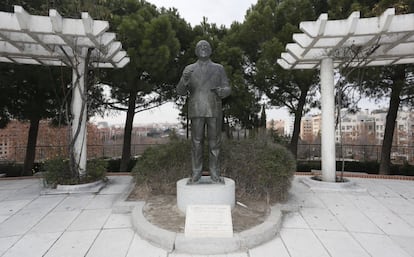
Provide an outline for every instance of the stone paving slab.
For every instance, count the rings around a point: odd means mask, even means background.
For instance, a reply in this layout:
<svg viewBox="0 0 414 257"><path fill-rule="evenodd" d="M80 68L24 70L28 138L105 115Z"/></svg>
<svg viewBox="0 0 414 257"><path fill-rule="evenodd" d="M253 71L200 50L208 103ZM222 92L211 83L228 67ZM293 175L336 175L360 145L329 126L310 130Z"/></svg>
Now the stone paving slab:
<svg viewBox="0 0 414 257"><path fill-rule="evenodd" d="M337 231L340 230L345 231L344 227L340 224L336 217L333 215L331 211L327 209L315 208L301 208L300 212L302 216L310 227L311 229L315 230L319 229L326 230L333 230Z"/></svg>
<svg viewBox="0 0 414 257"><path fill-rule="evenodd" d="M108 229L125 228L132 228L132 221L131 216L130 214L126 214L112 213L107 220L107 221L104 226L104 229Z"/></svg>
<svg viewBox="0 0 414 257"><path fill-rule="evenodd" d="M400 246L401 250L402 249L409 254L409 255L414 256L414 246L413 239L412 237L394 236L390 236L391 240Z"/></svg>
<svg viewBox="0 0 414 257"><path fill-rule="evenodd" d="M273 254L274 256L283 257L290 257L290 256L283 242L280 237L278 237L262 245L252 249L249 252L250 256L272 256L268 254Z"/></svg>
<svg viewBox="0 0 414 257"><path fill-rule="evenodd" d="M377 226L363 213L357 210L353 209L347 209L339 210L335 209L333 213L337 219L343 226L347 231L354 232L373 233L377 234L381 234L382 230Z"/></svg>
<svg viewBox="0 0 414 257"><path fill-rule="evenodd" d="M1 256L18 241L21 237L19 236L12 236L10 237L0 237L0 256Z"/></svg>
<svg viewBox="0 0 414 257"><path fill-rule="evenodd" d="M100 232L100 230L85 230L81 231L67 231L61 235L61 236L46 253L45 257L81 257L85 256Z"/></svg>
<svg viewBox="0 0 414 257"><path fill-rule="evenodd" d="M282 229L280 233L281 238L283 241L291 257L330 257L328 253L323 245L318 239L312 230L306 229Z"/></svg>
<svg viewBox="0 0 414 257"><path fill-rule="evenodd" d="M366 192L338 192L313 190L301 182L302 176L296 176L293 182L289 201L281 208L285 211L280 231L273 240L243 252L225 253L213 255L180 253L174 249L167 251L150 244L133 231L131 219L131 202L124 202L133 185L131 176L110 176L107 186L96 194L45 196L40 195L41 183L39 179L7 180L0 179L0 257L16 256L51 257L117 256L128 257L140 256L147 257L305 257L339 257L356 256L387 257L391 256L402 257L414 257L414 181L360 178L350 178L361 188L366 188Z"/></svg>
<svg viewBox="0 0 414 257"><path fill-rule="evenodd" d="M81 213L68 228L69 231L83 230L87 230L102 229L105 223L109 217L112 211L111 209L100 209L96 210L83 210Z"/></svg>
<svg viewBox="0 0 414 257"><path fill-rule="evenodd" d="M380 257L398 256L399 257L410 257L410 255L400 247L387 235L368 234L364 233L351 233L362 246L371 256Z"/></svg>
<svg viewBox="0 0 414 257"><path fill-rule="evenodd" d="M28 232L31 233L47 233L60 232L64 232L73 221L79 216L80 212L81 211L65 211L63 212L51 212L48 214Z"/></svg>
<svg viewBox="0 0 414 257"><path fill-rule="evenodd" d="M349 257L353 256L364 257L371 257L348 232L342 231L317 230L314 230L315 234L331 256L340 257Z"/></svg>
<svg viewBox="0 0 414 257"><path fill-rule="evenodd" d="M0 215L3 216L10 216L14 214L29 203L32 201L30 200L10 200L6 201L1 201L0 204Z"/></svg>
<svg viewBox="0 0 414 257"><path fill-rule="evenodd" d="M4 221L0 225L0 237L19 236L23 235L26 233L40 221L46 214L41 212L36 212L34 209L32 212L18 213L10 217Z"/></svg>
<svg viewBox="0 0 414 257"><path fill-rule="evenodd" d="M60 237L61 233L31 233L24 236L5 253L2 257L12 257L33 256L42 256L53 244L56 240Z"/></svg>
<svg viewBox="0 0 414 257"><path fill-rule="evenodd" d="M125 257L127 253L134 235L134 231L129 228L124 228L120 229L106 229L102 230L91 247L86 257Z"/></svg>
<svg viewBox="0 0 414 257"><path fill-rule="evenodd" d="M158 248L152 245L145 240L144 240L137 234L136 233L131 243L128 253L126 257L146 256L147 257L167 257L168 253L164 250L160 248Z"/></svg>
<svg viewBox="0 0 414 257"><path fill-rule="evenodd" d="M89 194L85 195L71 195L67 196L61 203L60 201L59 205L53 210L57 212L60 211L69 211L80 210L84 209L95 196L92 194Z"/></svg>

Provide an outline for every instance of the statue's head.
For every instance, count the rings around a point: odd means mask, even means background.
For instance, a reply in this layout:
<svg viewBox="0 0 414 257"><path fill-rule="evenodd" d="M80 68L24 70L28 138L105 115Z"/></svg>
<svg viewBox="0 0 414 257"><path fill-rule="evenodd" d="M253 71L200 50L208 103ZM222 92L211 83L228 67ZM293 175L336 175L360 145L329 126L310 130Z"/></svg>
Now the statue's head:
<svg viewBox="0 0 414 257"><path fill-rule="evenodd" d="M209 43L205 40L200 40L197 44L195 50L195 55L201 59L208 59L212 53L212 49Z"/></svg>

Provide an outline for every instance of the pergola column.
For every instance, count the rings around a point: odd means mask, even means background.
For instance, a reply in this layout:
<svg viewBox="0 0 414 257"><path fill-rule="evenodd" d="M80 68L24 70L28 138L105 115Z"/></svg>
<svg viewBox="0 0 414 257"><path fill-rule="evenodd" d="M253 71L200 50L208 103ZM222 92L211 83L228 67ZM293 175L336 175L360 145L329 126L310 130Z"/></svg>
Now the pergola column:
<svg viewBox="0 0 414 257"><path fill-rule="evenodd" d="M320 70L321 88L321 107L322 111L321 124L321 151L322 163L321 161L322 169L322 180L328 182L335 182L336 172L336 164L335 141L335 107L334 98L335 100L334 91L334 79L333 58L325 58L321 60Z"/></svg>
<svg viewBox="0 0 414 257"><path fill-rule="evenodd" d="M86 125L87 111L87 107L85 89L86 91L84 80L85 82L85 66L86 61L84 57L78 56L80 57L76 58L72 73L72 101L71 105L72 117L72 122L71 126L72 132L71 140L73 145L73 155L75 163L78 169L78 173L80 177L86 176L87 148Z"/></svg>

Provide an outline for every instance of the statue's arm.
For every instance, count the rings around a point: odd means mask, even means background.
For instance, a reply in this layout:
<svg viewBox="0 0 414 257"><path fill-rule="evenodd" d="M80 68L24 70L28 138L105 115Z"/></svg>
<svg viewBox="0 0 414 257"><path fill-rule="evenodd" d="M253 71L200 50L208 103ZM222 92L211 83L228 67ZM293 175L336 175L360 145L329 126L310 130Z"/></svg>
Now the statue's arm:
<svg viewBox="0 0 414 257"><path fill-rule="evenodd" d="M184 81L184 79L185 78L181 77L179 82L178 83L176 88L177 94L182 95L186 95L188 90L187 89L187 85Z"/></svg>
<svg viewBox="0 0 414 257"><path fill-rule="evenodd" d="M188 91L189 82L192 71L192 69L190 65L186 67L185 68L179 82L178 83L176 88L177 94L182 95L187 95Z"/></svg>
<svg viewBox="0 0 414 257"><path fill-rule="evenodd" d="M231 87L228 80L226 73L223 66L222 68L221 66L221 84L222 92L220 96L222 98L228 97L231 93Z"/></svg>

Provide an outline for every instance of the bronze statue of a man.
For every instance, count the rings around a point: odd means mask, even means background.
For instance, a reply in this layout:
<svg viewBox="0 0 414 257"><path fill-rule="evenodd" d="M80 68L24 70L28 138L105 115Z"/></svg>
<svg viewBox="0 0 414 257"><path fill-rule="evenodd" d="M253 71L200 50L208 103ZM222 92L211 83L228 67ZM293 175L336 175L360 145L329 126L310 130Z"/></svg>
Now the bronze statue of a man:
<svg viewBox="0 0 414 257"><path fill-rule="evenodd" d="M181 78L177 86L177 93L181 95L187 95L189 92L188 109L188 116L191 120L192 156L192 176L189 181L189 184L196 184L201 177L203 168L203 147L205 127L207 127L208 142L209 148L209 168L211 180L215 183L224 183L224 181L220 176L220 166L219 159L221 143L222 113L222 99L226 97L230 94L231 90L225 71L222 65L212 62L210 58L212 51L210 44L206 40L202 40L197 43L195 51L198 61L185 67Z"/></svg>

